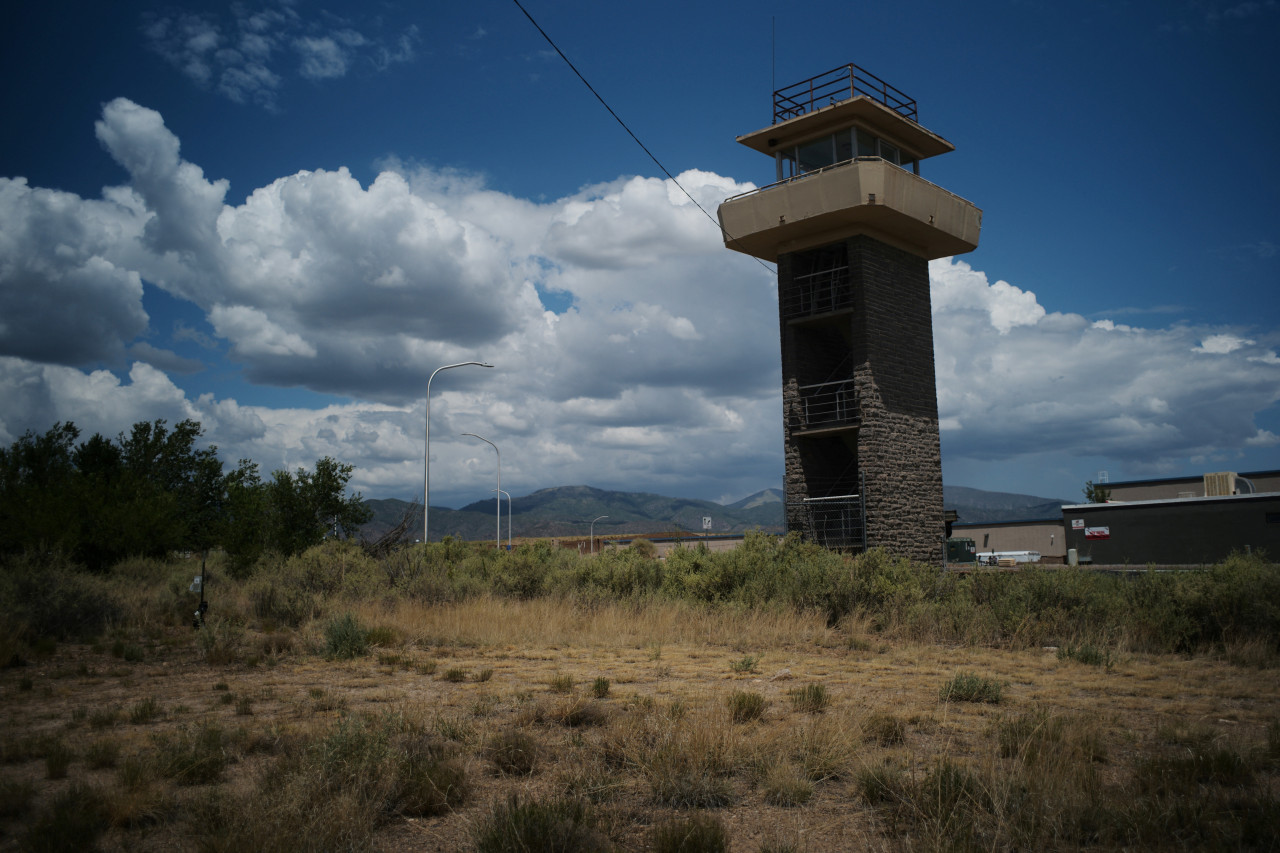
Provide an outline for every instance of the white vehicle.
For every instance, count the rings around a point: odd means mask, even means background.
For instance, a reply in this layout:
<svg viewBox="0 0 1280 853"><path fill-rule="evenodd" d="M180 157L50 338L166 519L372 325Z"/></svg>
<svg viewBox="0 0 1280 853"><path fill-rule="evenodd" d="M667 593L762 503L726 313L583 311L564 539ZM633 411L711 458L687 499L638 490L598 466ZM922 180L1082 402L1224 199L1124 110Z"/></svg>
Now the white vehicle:
<svg viewBox="0 0 1280 853"><path fill-rule="evenodd" d="M994 551L980 552L977 555L979 565L992 566L1006 566L1029 563L1038 563L1041 559L1040 552L1028 550L1024 551Z"/></svg>

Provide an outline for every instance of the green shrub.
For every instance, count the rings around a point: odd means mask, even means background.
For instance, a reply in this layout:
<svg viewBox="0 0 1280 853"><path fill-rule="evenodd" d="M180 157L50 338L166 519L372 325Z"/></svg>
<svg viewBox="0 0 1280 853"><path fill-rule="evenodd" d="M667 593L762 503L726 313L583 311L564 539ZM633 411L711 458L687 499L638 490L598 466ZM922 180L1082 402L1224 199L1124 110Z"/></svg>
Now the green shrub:
<svg viewBox="0 0 1280 853"><path fill-rule="evenodd" d="M1114 665L1114 658L1112 653L1109 649L1101 648L1089 643L1079 645L1069 644L1059 647L1057 651L1057 659L1062 660L1072 660L1086 665L1103 667L1110 671Z"/></svg>
<svg viewBox="0 0 1280 853"><path fill-rule="evenodd" d="M225 665L237 662L240 658L240 647L244 634L244 626L237 620L215 616L207 619L204 624L198 631L196 639L198 647L208 663L212 665Z"/></svg>
<svg viewBox="0 0 1280 853"><path fill-rule="evenodd" d="M598 699L602 699L608 696L611 687L609 678L603 676L599 676L593 680L591 691L593 696Z"/></svg>
<svg viewBox="0 0 1280 853"><path fill-rule="evenodd" d="M652 849L657 853L723 853L729 849L728 834L720 817L703 813L698 813L686 817L669 820L655 826L652 838Z"/></svg>
<svg viewBox="0 0 1280 853"><path fill-rule="evenodd" d="M367 654L369 648L366 631L353 614L348 612L330 620L325 624L326 655L332 659L352 659Z"/></svg>
<svg viewBox="0 0 1280 853"><path fill-rule="evenodd" d="M730 667L733 672L741 674L748 674L754 672L759 661L759 657L748 655L738 660L731 662Z"/></svg>
<svg viewBox="0 0 1280 853"><path fill-rule="evenodd" d="M83 573L73 564L58 556L39 557L28 555L6 558L0 570L0 600L5 602L11 631L21 626L21 636L30 644L38 640L87 639L100 635L108 624L119 621L122 611L120 601L105 579Z"/></svg>
<svg viewBox="0 0 1280 853"><path fill-rule="evenodd" d="M291 575L275 556L268 556L260 560L253 579L248 583L246 590L254 616L261 620L273 622L296 628L306 622L319 616L321 611L320 598L316 592L306 587L301 578Z"/></svg>
<svg viewBox="0 0 1280 853"><path fill-rule="evenodd" d="M632 540L629 548L640 556L651 560L657 558L657 547L651 540L643 538L637 538Z"/></svg>
<svg viewBox="0 0 1280 853"><path fill-rule="evenodd" d="M477 824L473 834L473 841L477 853L517 853L521 851L555 851L559 853L590 853L612 849L609 840L595 828L593 818L586 804L579 800L561 799L544 802L529 800L522 802L514 793L506 803L496 803L488 816Z"/></svg>
<svg viewBox="0 0 1280 853"><path fill-rule="evenodd" d="M941 690L941 700L946 701L962 701L982 703L1000 703L1003 695L1003 683L991 679L982 677L970 672L957 673Z"/></svg>

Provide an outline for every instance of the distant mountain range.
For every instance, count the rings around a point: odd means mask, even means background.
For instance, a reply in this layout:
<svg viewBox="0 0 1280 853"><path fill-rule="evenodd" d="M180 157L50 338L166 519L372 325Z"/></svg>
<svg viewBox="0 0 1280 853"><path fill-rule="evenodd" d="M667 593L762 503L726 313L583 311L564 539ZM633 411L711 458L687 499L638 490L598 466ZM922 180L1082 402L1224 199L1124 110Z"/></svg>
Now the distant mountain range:
<svg viewBox="0 0 1280 853"><path fill-rule="evenodd" d="M710 534L740 533L755 529L781 533L784 527L783 494L780 489L767 489L730 504L641 493L604 490L586 486L566 486L543 489L510 502L512 537L556 537L587 536L595 519L595 535L609 537L643 533L702 533L704 518L711 518ZM1071 502L1024 495L992 492L957 486L944 486L944 507L958 512L961 522L987 522L1060 517L1060 506ZM493 500L485 500L457 509L433 506L430 515L432 539L449 535L466 540L491 539L495 534L495 508ZM374 518L360 530L365 539L376 539L399 523L411 504L397 499L366 500ZM422 512L418 507L405 538L420 539ZM507 536L507 502L502 506L502 536Z"/></svg>
<svg viewBox="0 0 1280 853"><path fill-rule="evenodd" d="M1072 500L1053 499L1012 493L994 492L965 487L944 485L944 509L957 511L960 522L996 522L1061 518L1061 505L1083 503L1083 498Z"/></svg>

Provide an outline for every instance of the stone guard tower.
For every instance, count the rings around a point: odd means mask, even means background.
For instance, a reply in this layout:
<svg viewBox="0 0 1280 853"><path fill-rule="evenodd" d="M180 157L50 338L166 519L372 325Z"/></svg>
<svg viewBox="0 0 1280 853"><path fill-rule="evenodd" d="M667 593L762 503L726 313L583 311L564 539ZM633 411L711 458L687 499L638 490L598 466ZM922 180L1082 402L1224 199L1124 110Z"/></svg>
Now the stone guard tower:
<svg viewBox="0 0 1280 853"><path fill-rule="evenodd" d="M969 202L919 177L919 161L954 150L952 144L918 124L915 101L852 63L775 92L773 124L737 141L776 159L776 183L724 201L718 212L727 247L777 264L782 360L787 528L828 547L858 550L879 547L920 561L943 559L944 531L940 450L927 261L970 251L977 247L982 212Z"/></svg>

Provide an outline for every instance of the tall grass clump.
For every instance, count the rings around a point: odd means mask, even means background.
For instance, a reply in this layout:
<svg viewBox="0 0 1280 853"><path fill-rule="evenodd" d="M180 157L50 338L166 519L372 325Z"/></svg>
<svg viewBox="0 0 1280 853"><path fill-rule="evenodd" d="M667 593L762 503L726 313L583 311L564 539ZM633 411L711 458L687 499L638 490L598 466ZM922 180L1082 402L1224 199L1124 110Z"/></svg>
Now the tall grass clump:
<svg viewBox="0 0 1280 853"><path fill-rule="evenodd" d="M108 624L119 621L122 611L120 600L105 578L86 573L83 568L56 554L9 556L0 561L0 602L4 602L7 631L15 633L29 646L39 640L90 639L101 635ZM11 660L16 649L11 639Z"/></svg>
<svg viewBox="0 0 1280 853"><path fill-rule="evenodd" d="M697 813L684 817L675 818L655 825L652 836L652 849L657 853L722 853L729 849L729 837L722 820L717 816L704 813Z"/></svg>
<svg viewBox="0 0 1280 853"><path fill-rule="evenodd" d="M768 702L763 695L752 691L734 691L727 700L732 720L736 723L744 723L760 719L763 715Z"/></svg>
<svg viewBox="0 0 1280 853"><path fill-rule="evenodd" d="M369 645L366 630L352 613L347 612L328 621L324 630L327 656L334 659L351 659L368 654Z"/></svg>
<svg viewBox="0 0 1280 853"><path fill-rule="evenodd" d="M54 795L47 810L40 815L21 840L21 849L28 851L78 851L95 849L97 840L109 827L110 816L105 799L99 790L82 782L76 782Z"/></svg>
<svg viewBox="0 0 1280 853"><path fill-rule="evenodd" d="M1003 684L996 680L980 676L971 672L959 672L941 688L940 698L944 701L962 701L980 703L999 703L1003 697Z"/></svg>
<svg viewBox="0 0 1280 853"><path fill-rule="evenodd" d="M575 799L555 799L547 801L532 799L522 801L514 793L508 800L495 803L488 816L478 823L473 833L473 843L477 853L517 853L521 851L556 851L560 853L592 853L614 849L607 837L596 828L593 815L586 803Z"/></svg>
<svg viewBox="0 0 1280 853"><path fill-rule="evenodd" d="M404 728L400 722L391 718L373 722L360 718L343 718L330 729L315 736L290 741L281 755L258 776L252 788L242 794L224 793L193 799L188 817L199 848L219 851L370 850L375 829L395 812L402 780L392 740ZM416 801L432 809L431 800L418 800L416 795L406 798L411 807Z"/></svg>
<svg viewBox="0 0 1280 853"><path fill-rule="evenodd" d="M395 798L398 812L411 816L430 816L442 814L463 804L469 796L470 788L464 764L456 755L456 750L444 742L422 736L414 736L400 746L396 756L398 776Z"/></svg>
<svg viewBox="0 0 1280 853"><path fill-rule="evenodd" d="M812 683L802 687L791 689L788 693L793 706L798 712L813 714L820 713L826 709L831 700L830 694L822 684Z"/></svg>

